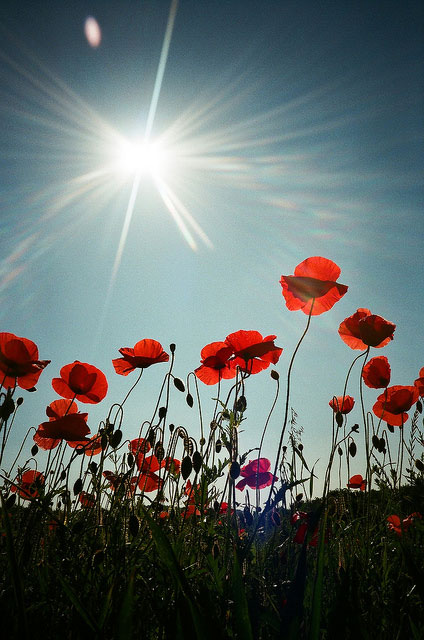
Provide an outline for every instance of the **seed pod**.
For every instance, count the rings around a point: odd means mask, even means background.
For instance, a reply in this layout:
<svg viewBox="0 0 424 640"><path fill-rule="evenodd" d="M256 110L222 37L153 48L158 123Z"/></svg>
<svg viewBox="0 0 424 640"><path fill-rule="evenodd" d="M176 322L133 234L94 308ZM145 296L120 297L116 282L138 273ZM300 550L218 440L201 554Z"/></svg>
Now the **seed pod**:
<svg viewBox="0 0 424 640"><path fill-rule="evenodd" d="M173 354L175 351L176 347L175 343L171 343L169 348L170 348L171 353Z"/></svg>
<svg viewBox="0 0 424 640"><path fill-rule="evenodd" d="M299 443L298 448L300 452L302 452L304 447L303 448L303 444Z"/></svg>
<svg viewBox="0 0 424 640"><path fill-rule="evenodd" d="M180 392L184 392L185 390L185 386L182 380L176 377L173 378L174 385Z"/></svg>
<svg viewBox="0 0 424 640"><path fill-rule="evenodd" d="M118 429L112 433L109 439L110 444L113 449L116 449L119 445L122 439L122 431Z"/></svg>
<svg viewBox="0 0 424 640"><path fill-rule="evenodd" d="M246 396L242 395L238 398L236 405L236 411L240 412L244 412L245 411L247 406L247 402L245 397Z"/></svg>
<svg viewBox="0 0 424 640"><path fill-rule="evenodd" d="M75 496L81 493L83 487L83 483L81 478L78 478L74 484L73 488L73 492Z"/></svg>
<svg viewBox="0 0 424 640"><path fill-rule="evenodd" d="M194 403L193 396L189 393L187 393L186 400L187 403L190 408L192 408Z"/></svg>
<svg viewBox="0 0 424 640"><path fill-rule="evenodd" d="M357 433L359 433L359 426L358 424L354 424L351 429L353 431Z"/></svg>
<svg viewBox="0 0 424 640"><path fill-rule="evenodd" d="M357 448L355 442L352 441L349 445L349 453L351 457L355 457L357 450Z"/></svg>
<svg viewBox="0 0 424 640"><path fill-rule="evenodd" d="M170 433L174 433L173 432L175 428L175 425L172 423L170 423L168 428L169 428Z"/></svg>
<svg viewBox="0 0 424 640"><path fill-rule="evenodd" d="M415 465L417 469L421 472L423 472L424 470L424 464L420 459L416 459L418 460L415 460Z"/></svg>
<svg viewBox="0 0 424 640"><path fill-rule="evenodd" d="M194 451L192 459L193 467L196 473L199 473L201 469L202 465L202 458L201 454L197 451Z"/></svg>
<svg viewBox="0 0 424 640"><path fill-rule="evenodd" d="M132 467L134 463L134 456L131 452L127 454L127 463L129 467Z"/></svg>
<svg viewBox="0 0 424 640"><path fill-rule="evenodd" d="M222 447L222 443L219 439L216 441L215 448L216 453L218 453L220 452Z"/></svg>
<svg viewBox="0 0 424 640"><path fill-rule="evenodd" d="M181 463L181 474L184 480L188 480L187 479L190 475L193 467L191 459L189 456L185 456L187 457L184 457Z"/></svg>
<svg viewBox="0 0 424 640"><path fill-rule="evenodd" d="M230 472L230 476L233 480L239 477L240 473L240 466L238 462L234 461L231 464L229 474Z"/></svg>
<svg viewBox="0 0 424 640"><path fill-rule="evenodd" d="M163 445L162 446L161 442L158 442L155 447L155 455L159 462L165 457L165 453Z"/></svg>

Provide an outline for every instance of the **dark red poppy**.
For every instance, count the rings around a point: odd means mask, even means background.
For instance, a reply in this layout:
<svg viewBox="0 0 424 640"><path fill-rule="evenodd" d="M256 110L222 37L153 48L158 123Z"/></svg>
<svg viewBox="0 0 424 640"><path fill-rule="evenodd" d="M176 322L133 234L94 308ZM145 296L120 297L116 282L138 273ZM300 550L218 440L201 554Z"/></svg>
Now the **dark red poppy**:
<svg viewBox="0 0 424 640"><path fill-rule="evenodd" d="M39 489L45 484L45 478L41 472L34 470L27 470L15 479L15 485L12 484L11 491L18 494L21 497L25 499L32 499L39 496Z"/></svg>
<svg viewBox="0 0 424 640"><path fill-rule="evenodd" d="M419 398L419 389L415 386L409 386L395 385L386 389L384 393L377 397L377 401L373 407L374 414L385 421L389 424L395 426L402 426L408 419L408 414L406 413Z"/></svg>
<svg viewBox="0 0 424 640"><path fill-rule="evenodd" d="M292 540L298 544L303 544L305 540L308 530L308 526L309 514L305 512L295 512L291 518L291 524L297 526L296 534ZM309 546L313 547L317 547L318 543L318 537L319 529L318 525L317 525L309 542Z"/></svg>
<svg viewBox="0 0 424 640"><path fill-rule="evenodd" d="M141 490L145 492L150 492L160 488L163 486L163 479L154 472L165 466L165 460L159 461L155 455L149 455L151 456L146 456L140 459L138 467L139 469L139 476L138 485Z"/></svg>
<svg viewBox="0 0 424 640"><path fill-rule="evenodd" d="M103 448L101 443L102 437L100 433L98 433L93 436L87 439L79 441L67 441L67 444L72 448L82 449L85 455L91 457L100 454Z"/></svg>
<svg viewBox="0 0 424 640"><path fill-rule="evenodd" d="M234 356L229 365L234 369L238 366L244 371L250 373L255 374L267 368L271 363L276 364L279 359L283 349L274 345L275 335L270 335L263 338L261 334L257 331L252 330L248 331L241 330L227 336L225 341L228 346L233 350Z"/></svg>
<svg viewBox="0 0 424 640"><path fill-rule="evenodd" d="M49 421L40 424L34 437L35 442L43 449L51 449L57 446L57 442L64 439L77 444L81 441L87 442L86 436L91 432L86 424L88 413L79 413L77 405L65 400L58 400L51 403L46 409L46 413L49 417Z"/></svg>
<svg viewBox="0 0 424 640"><path fill-rule="evenodd" d="M413 523L415 519L422 519L422 515L418 512L414 512L401 521L400 517L398 515L394 514L387 518L388 528L396 533L400 537L406 532Z"/></svg>
<svg viewBox="0 0 424 640"><path fill-rule="evenodd" d="M343 414L349 413L353 408L355 401L353 397L348 395L344 396L333 397L331 401L330 399L329 405L335 413L339 412Z"/></svg>
<svg viewBox="0 0 424 640"><path fill-rule="evenodd" d="M233 354L233 349L225 342L214 342L205 346L201 352L201 366L194 370L195 375L203 382L208 385L216 384L222 379L230 379L236 376L236 371L232 368L229 360Z"/></svg>
<svg viewBox="0 0 424 640"><path fill-rule="evenodd" d="M81 505L87 508L91 508L95 507L96 499L95 495L84 491L81 491L78 498Z"/></svg>
<svg viewBox="0 0 424 640"><path fill-rule="evenodd" d="M54 421L68 414L78 413L78 408L75 402L71 403L67 400L62 399L51 402L45 410L50 422ZM44 450L50 450L56 448L61 441L61 438L52 438L41 435L40 430L41 424L32 438L40 448ZM43 428L41 430L44 434Z"/></svg>
<svg viewBox="0 0 424 640"><path fill-rule="evenodd" d="M363 479L362 475L358 474L353 476L349 479L349 481L346 487L353 489L360 489L361 491L365 491L366 485L366 480Z"/></svg>
<svg viewBox="0 0 424 640"><path fill-rule="evenodd" d="M370 309L360 308L351 316L347 318L340 324L338 332L342 340L352 349L364 350L368 347L382 348L392 340L396 325L386 320L380 316L371 314Z"/></svg>
<svg viewBox="0 0 424 640"><path fill-rule="evenodd" d="M419 373L419 377L415 380L414 385L418 390L420 397L424 397L424 367L422 368L421 368Z"/></svg>
<svg viewBox="0 0 424 640"><path fill-rule="evenodd" d="M388 360L386 356L378 356L371 359L363 368L362 375L364 382L368 387L378 389L387 387L390 381L391 375L391 369Z"/></svg>
<svg viewBox="0 0 424 640"><path fill-rule="evenodd" d="M246 485L253 489L262 489L272 484L273 480L277 480L277 477L275 476L269 471L271 464L269 460L265 458L260 458L249 462L248 464L241 468L240 475L244 478L236 484L236 488L240 490L244 489Z"/></svg>
<svg viewBox="0 0 424 640"><path fill-rule="evenodd" d="M120 375L126 376L137 368L143 369L160 362L168 362L169 356L163 349L161 344L155 340L151 339L143 339L135 344L134 348L121 348L119 351L123 357L112 360L116 373Z"/></svg>
<svg viewBox="0 0 424 640"><path fill-rule="evenodd" d="M11 333L2 332L0 335L0 387L9 388L13 388L17 385L24 389L32 389L37 383L42 371L50 362L50 360L39 360L39 354L37 345L29 339L19 337Z"/></svg>
<svg viewBox="0 0 424 640"><path fill-rule="evenodd" d="M92 365L76 361L65 366L60 369L60 378L53 378L52 385L55 391L64 398L75 399L85 403L98 403L107 395L108 385L105 375L99 369Z"/></svg>
<svg viewBox="0 0 424 640"><path fill-rule="evenodd" d="M336 282L341 272L339 267L329 259L317 256L306 259L295 268L293 276L282 276L280 280L282 287L282 293L285 299L287 308L292 311L301 309L305 314L309 315L313 303L312 315L319 315L331 309L335 303L339 301L349 288Z"/></svg>

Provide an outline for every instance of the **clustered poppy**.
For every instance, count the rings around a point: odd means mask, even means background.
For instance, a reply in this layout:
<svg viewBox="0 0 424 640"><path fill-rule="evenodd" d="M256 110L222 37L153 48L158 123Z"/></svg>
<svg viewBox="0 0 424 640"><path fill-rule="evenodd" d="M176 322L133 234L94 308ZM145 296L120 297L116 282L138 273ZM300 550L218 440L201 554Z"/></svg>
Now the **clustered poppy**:
<svg viewBox="0 0 424 640"><path fill-rule="evenodd" d="M406 532L416 519L422 519L422 515L418 512L414 512L401 521L399 516L395 514L392 515L387 518L388 528L396 533L400 537Z"/></svg>
<svg viewBox="0 0 424 640"><path fill-rule="evenodd" d="M342 297L347 291L349 287L335 282L342 272L336 263L326 258L315 256L306 259L295 267L294 276L281 276L280 282L287 309L293 311L301 309L306 315L319 315L331 309Z"/></svg>
<svg viewBox="0 0 424 640"><path fill-rule="evenodd" d="M419 394L420 397L424 397L424 367L422 367L419 372L419 377L415 380L414 385L418 390Z"/></svg>
<svg viewBox="0 0 424 640"><path fill-rule="evenodd" d="M383 394L378 396L377 400L373 407L373 411L376 416L382 419L392 426L402 426L408 419L407 411L416 403L419 397L419 389L415 386L394 385L396 386L387 387Z"/></svg>
<svg viewBox="0 0 424 640"><path fill-rule="evenodd" d="M346 414L350 412L353 408L355 402L354 398L348 395L342 396L334 397L329 401L329 405L335 413L339 413Z"/></svg>
<svg viewBox="0 0 424 640"><path fill-rule="evenodd" d="M11 491L17 494L24 499L32 499L39 496L39 489L45 484L45 478L41 472L34 470L25 471L15 479L14 484L11 488Z"/></svg>
<svg viewBox="0 0 424 640"><path fill-rule="evenodd" d="M237 367L246 373L255 374L267 368L271 363L277 364L283 349L274 345L275 335L271 335L264 337L257 331L251 330L240 330L227 336L224 342L212 342L201 350L201 366L194 370L195 375L204 383L210 385L218 383L222 379L230 379L236 376Z"/></svg>
<svg viewBox="0 0 424 640"><path fill-rule="evenodd" d="M361 491L365 491L366 485L366 480L359 474L352 476L349 480L347 487L353 489L360 489Z"/></svg>
<svg viewBox="0 0 424 640"><path fill-rule="evenodd" d="M390 382L391 374L391 369L388 360L386 356L378 356L373 358L363 367L362 376L364 383L371 388L386 388Z"/></svg>
<svg viewBox="0 0 424 640"><path fill-rule="evenodd" d="M52 383L53 389L60 395L65 398L78 400L84 403L97 404L107 395L108 385L105 375L99 369L92 365L76 361L61 368L59 378L53 378Z"/></svg>
<svg viewBox="0 0 424 640"><path fill-rule="evenodd" d="M24 389L29 390L34 388L43 370L50 362L50 360L39 360L39 354L37 345L29 339L19 337L11 333L0 332L0 387L9 388L13 388L17 385Z"/></svg>
<svg viewBox="0 0 424 640"><path fill-rule="evenodd" d="M397 326L380 316L372 314L370 309L360 308L351 316L347 318L340 324L338 332L342 340L351 348L357 350L364 350L370 347L381 348L388 344L393 338L393 334Z"/></svg>
<svg viewBox="0 0 424 640"><path fill-rule="evenodd" d="M267 458L260 458L249 462L248 464L241 468L240 475L244 478L236 484L236 489L243 490L247 484L252 489L262 489L272 484L272 482L277 480L277 477L269 471L271 464Z"/></svg>
<svg viewBox="0 0 424 640"><path fill-rule="evenodd" d="M158 341L151 339L143 339L135 344L133 348L121 348L119 351L123 357L111 360L117 374L126 376L137 368L144 369L156 363L165 362L169 361L169 355L163 350L162 346Z"/></svg>

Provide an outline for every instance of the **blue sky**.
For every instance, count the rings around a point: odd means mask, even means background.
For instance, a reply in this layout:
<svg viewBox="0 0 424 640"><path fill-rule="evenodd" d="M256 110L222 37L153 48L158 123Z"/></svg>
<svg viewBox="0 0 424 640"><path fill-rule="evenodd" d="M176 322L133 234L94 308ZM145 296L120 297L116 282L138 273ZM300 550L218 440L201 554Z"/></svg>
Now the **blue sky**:
<svg viewBox="0 0 424 640"><path fill-rule="evenodd" d="M342 270L340 280L350 291L328 314L316 317L294 367L291 405L297 412L308 461L328 459L331 420L330 397L342 394L345 374L355 354L337 337L339 322L363 306L397 324L394 342L374 355L387 355L392 367L392 384L411 384L424 364L422 319L423 191L423 8L419 2L225 2L179 0L156 107L151 107L171 2L18 2L1 5L0 72L0 307L1 329L36 341L41 357L52 361L40 379L37 394L26 394L11 439L10 456L28 427L42 423L46 404L57 398L50 383L63 365L76 359L99 366L109 379L109 396L98 406L87 406L92 433L112 403L122 400L132 381L115 375L111 362L120 349L146 337L177 345L175 374L183 378L199 364L200 348L241 328L277 335L276 343L284 349L278 368L283 389L265 441L264 454L273 459L283 414L286 372L290 356L307 321L304 313L287 311L278 281L304 259L318 254L336 262ZM151 114L151 141L159 141L168 154L168 165L159 176L168 189L166 197L149 174L141 177L126 236L123 232L134 177L110 168L117 158L116 141L142 138ZM256 447L274 394L274 384L266 371L247 381L248 406L240 450ZM124 437L136 437L141 422L151 416L166 365L149 368L125 408ZM198 419L175 390L169 419L198 434ZM84 37L84 21L94 15L103 33L100 47L91 48ZM205 423L212 414L215 388L202 386ZM358 368L347 391L359 401L349 421L360 422ZM371 408L377 394L366 389L367 407ZM352 471L364 472L360 456Z"/></svg>

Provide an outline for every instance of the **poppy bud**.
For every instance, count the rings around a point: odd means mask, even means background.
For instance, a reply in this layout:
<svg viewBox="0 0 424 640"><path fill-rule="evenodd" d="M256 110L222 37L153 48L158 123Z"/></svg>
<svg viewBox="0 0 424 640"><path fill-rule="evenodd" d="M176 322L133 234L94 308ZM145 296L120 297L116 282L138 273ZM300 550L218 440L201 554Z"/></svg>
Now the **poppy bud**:
<svg viewBox="0 0 424 640"><path fill-rule="evenodd" d="M186 397L186 401L188 405L190 408L193 407L193 397L189 392Z"/></svg>
<svg viewBox="0 0 424 640"><path fill-rule="evenodd" d="M205 438L203 436L201 439L200 437L199 444L200 446L204 446L206 442Z"/></svg>
<svg viewBox="0 0 424 640"><path fill-rule="evenodd" d="M303 493L298 493L300 494L297 494L295 498L296 502L301 502L303 498Z"/></svg>
<svg viewBox="0 0 424 640"><path fill-rule="evenodd" d="M98 466L96 462L92 460L88 466L90 472L95 474L97 472ZM127 455L132 455L130 454L129 454Z"/></svg>
<svg viewBox="0 0 424 640"><path fill-rule="evenodd" d="M31 455L34 456L38 453L38 447L35 443L31 449Z"/></svg>
<svg viewBox="0 0 424 640"><path fill-rule="evenodd" d="M66 476L66 472L67 471L63 470L60 475L60 479L61 481L65 480Z"/></svg>
<svg viewBox="0 0 424 640"><path fill-rule="evenodd" d="M128 453L127 456L127 462L128 466L132 467L134 463L134 457L132 453Z"/></svg>
<svg viewBox="0 0 424 640"><path fill-rule="evenodd" d="M170 348L171 353L173 354L175 351L176 347L175 343L171 343L169 348Z"/></svg>
<svg viewBox="0 0 424 640"><path fill-rule="evenodd" d="M17 406L19 406L23 404L24 400L24 398L22 397L18 397L16 401Z"/></svg>
<svg viewBox="0 0 424 640"><path fill-rule="evenodd" d="M182 380L176 377L173 378L174 385L179 391L184 392L185 390L185 386Z"/></svg>
<svg viewBox="0 0 424 640"><path fill-rule="evenodd" d="M359 432L359 426L358 424L354 424L351 429L353 431L357 433Z"/></svg>
<svg viewBox="0 0 424 640"><path fill-rule="evenodd" d="M78 478L74 484L73 489L74 496L80 493L81 493L83 487L83 483L81 478Z"/></svg>
<svg viewBox="0 0 424 640"><path fill-rule="evenodd" d="M167 413L167 408L165 407L160 407L158 413L159 419L161 420L165 418Z"/></svg>
<svg viewBox="0 0 424 640"><path fill-rule="evenodd" d="M187 480L187 479L190 475L193 467L191 459L189 456L185 456L187 457L184 457L181 463L181 474L183 478L183 480Z"/></svg>
<svg viewBox="0 0 424 640"><path fill-rule="evenodd" d="M303 451L303 444L300 443L298 446L299 451Z"/></svg>
<svg viewBox="0 0 424 640"><path fill-rule="evenodd" d="M164 458L165 454L165 452L161 442L159 442L156 444L155 451L155 455L159 462Z"/></svg>
<svg viewBox="0 0 424 640"><path fill-rule="evenodd" d="M271 378L277 381L278 379L279 381L279 373L275 370L271 370L270 374Z"/></svg>
<svg viewBox="0 0 424 640"><path fill-rule="evenodd" d="M379 449L379 447L380 439L374 434L372 437L372 443L375 448Z"/></svg>
<svg viewBox="0 0 424 640"><path fill-rule="evenodd" d="M339 411L337 411L335 415L336 422L339 428L343 425L343 414Z"/></svg>
<svg viewBox="0 0 424 640"><path fill-rule="evenodd" d="M233 480L239 477L240 473L240 465L235 461L234 460L231 464L230 469L230 476Z"/></svg>
<svg viewBox="0 0 424 640"><path fill-rule="evenodd" d="M387 423L387 427L390 432L393 433L394 433L394 427L391 425Z"/></svg>
<svg viewBox="0 0 424 640"><path fill-rule="evenodd" d="M216 441L215 449L216 453L219 453L221 451L222 445L221 441L219 440Z"/></svg>
<svg viewBox="0 0 424 640"><path fill-rule="evenodd" d="M136 515L135 514L131 514L129 518L128 525L129 531L134 538L138 533L139 529L139 521Z"/></svg>
<svg viewBox="0 0 424 640"><path fill-rule="evenodd" d="M355 457L357 450L357 448L355 442L352 441L349 445L349 453L351 457Z"/></svg>
<svg viewBox="0 0 424 640"><path fill-rule="evenodd" d="M287 446L283 446L282 449L283 453L285 454L287 451Z"/></svg>
<svg viewBox="0 0 424 640"><path fill-rule="evenodd" d="M109 441L112 448L115 449L118 447L122 439L122 431L118 429L110 436Z"/></svg>
<svg viewBox="0 0 424 640"><path fill-rule="evenodd" d="M339 455L341 456L343 455L343 451L341 447L339 445L337 450Z"/></svg>
<svg viewBox="0 0 424 640"><path fill-rule="evenodd" d="M236 410L239 412L243 412L246 410L247 404L245 396L244 397L243 395L239 397L236 404Z"/></svg>
<svg viewBox="0 0 424 640"><path fill-rule="evenodd" d="M423 472L424 470L424 464L420 459L416 459L418 460L415 460L415 465L417 469L421 472Z"/></svg>
<svg viewBox="0 0 424 640"><path fill-rule="evenodd" d="M13 493L9 495L5 502L6 509L8 510L12 508L15 503L16 499L16 493Z"/></svg>
<svg viewBox="0 0 424 640"><path fill-rule="evenodd" d="M195 451L193 455L192 461L193 463L193 467L196 473L197 473L201 470L202 464L202 458L201 454L197 451Z"/></svg>
<svg viewBox="0 0 424 640"><path fill-rule="evenodd" d="M171 434L174 431L175 427L176 426L172 423L169 424L169 430Z"/></svg>

